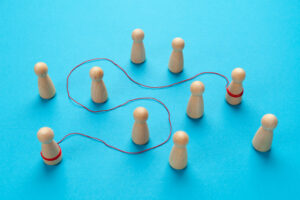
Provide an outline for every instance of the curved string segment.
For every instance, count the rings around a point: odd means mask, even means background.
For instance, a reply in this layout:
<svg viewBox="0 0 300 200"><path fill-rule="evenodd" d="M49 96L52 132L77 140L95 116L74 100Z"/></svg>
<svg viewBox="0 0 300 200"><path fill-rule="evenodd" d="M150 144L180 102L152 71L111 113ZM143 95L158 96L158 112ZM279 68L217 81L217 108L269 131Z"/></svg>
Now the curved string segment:
<svg viewBox="0 0 300 200"><path fill-rule="evenodd" d="M66 87L68 96L71 100L77 104L90 112L96 113L105 112L111 111L130 103L134 101L143 100L152 100L158 103L164 107L168 114L168 118L170 129L168 136L163 142L159 144L141 151L131 152L120 149L114 146L109 144L103 140L99 138L80 133L74 132L76 133L70 133L64 136L58 143L59 144L63 142L67 137L74 135L79 135L102 143L108 147L126 154L138 154L154 149L163 145L168 142L172 134L172 128L171 117L170 112L166 105L161 101L155 98L151 97L143 97L131 99L121 104L111 108L103 110L93 110L80 103L73 98L70 94L69 89L69 79L71 75L76 69L85 64L91 62L105 60L110 62L117 67L126 75L128 79L137 85L147 88L156 89L168 88L194 79L199 76L205 74L214 74L219 76L225 79L226 81L226 88L228 87L229 81L227 77L226 76L219 73L213 72L202 72L195 75L190 78L177 82L168 85L160 86L150 86L140 83L136 81L132 78L130 76L123 68L113 61L107 58L95 58L93 59L87 60L79 64L73 68L70 72L67 77Z"/></svg>

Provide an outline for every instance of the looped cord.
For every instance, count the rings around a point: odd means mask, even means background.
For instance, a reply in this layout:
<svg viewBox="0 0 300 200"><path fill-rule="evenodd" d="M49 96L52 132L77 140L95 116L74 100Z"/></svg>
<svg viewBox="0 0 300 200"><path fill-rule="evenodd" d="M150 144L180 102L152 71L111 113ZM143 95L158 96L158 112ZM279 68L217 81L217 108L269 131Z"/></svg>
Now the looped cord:
<svg viewBox="0 0 300 200"><path fill-rule="evenodd" d="M134 101L143 100L152 100L158 103L164 107L168 114L168 118L170 129L168 136L163 142L159 144L141 151L131 152L120 149L107 143L101 139L81 133L70 133L64 136L58 143L58 144L62 142L68 137L74 135L78 135L92 139L101 142L108 147L126 154L138 154L154 149L163 145L167 142L168 142L172 134L172 125L171 121L170 112L166 105L161 101L155 98L151 97L143 97L131 99L121 104L116 106L109 109L101 110L94 110L90 109L77 101L72 97L71 96L69 90L69 79L74 70L87 63L104 60L110 62L117 67L126 75L129 80L138 85L147 88L155 89L159 89L171 87L188 81L193 79L201 75L206 74L214 74L220 76L226 80L226 85L225 87L227 88L229 81L227 77L226 76L219 73L213 72L202 72L197 74L192 77L172 84L161 86L151 86L145 85L136 81L132 78L129 75L123 68L113 61L107 58L95 58L93 59L87 60L79 64L73 68L70 72L67 77L66 87L68 96L71 100L80 106L89 111L95 113L111 111L130 103Z"/></svg>

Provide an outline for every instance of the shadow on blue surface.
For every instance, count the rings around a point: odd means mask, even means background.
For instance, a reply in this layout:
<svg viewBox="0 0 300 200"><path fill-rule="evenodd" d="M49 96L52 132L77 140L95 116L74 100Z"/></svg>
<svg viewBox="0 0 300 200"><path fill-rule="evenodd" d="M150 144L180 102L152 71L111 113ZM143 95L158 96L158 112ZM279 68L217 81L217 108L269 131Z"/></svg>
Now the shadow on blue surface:
<svg viewBox="0 0 300 200"><path fill-rule="evenodd" d="M183 178L185 173L187 173L184 171L187 171L188 165L183 169L179 170L172 168L169 164L169 168L172 169L168 171L171 171L171 174L174 175L175 178Z"/></svg>
<svg viewBox="0 0 300 200"><path fill-rule="evenodd" d="M36 95L34 105L41 106L41 107L45 107L55 103L57 98L56 95L50 99L44 99L42 98L38 95Z"/></svg>
<svg viewBox="0 0 300 200"><path fill-rule="evenodd" d="M167 68L166 70L165 68L167 79L168 77L169 83L169 84L173 84L172 83L181 81L185 79L190 78L191 75L187 75L184 70L184 68L182 72L178 73L173 73ZM190 81L189 86L191 83Z"/></svg>
<svg viewBox="0 0 300 200"><path fill-rule="evenodd" d="M92 101L94 100L90 99L90 101L88 103L87 107L89 108L93 108L95 110L102 110L108 108L106 107L110 107L111 109L110 102L109 96L108 98L105 102L101 103L96 103Z"/></svg>
<svg viewBox="0 0 300 200"><path fill-rule="evenodd" d="M64 168L63 161L57 165L53 166L45 165L47 164L43 163L42 159L38 159L40 160L34 164L36 164L35 169L32 173L31 176L35 176L40 186L47 195L46 194L46 199L57 198L58 196L61 198L67 197L66 196L65 192L66 188L66 183L65 174L64 170L61 170ZM31 199L40 198L39 193L37 192L35 193L31 193ZM30 184L28 186L23 187L28 189L32 186ZM54 193L53 188L57 188L55 187L60 188L55 190L55 192ZM30 179L35 180L32 177Z"/></svg>
<svg viewBox="0 0 300 200"><path fill-rule="evenodd" d="M138 145L133 142L131 138L130 139L127 143L127 145L126 145L130 152L131 151L141 151L143 150L151 147L155 145L153 143L152 145L151 137L150 137L148 142L144 145Z"/></svg>
<svg viewBox="0 0 300 200"><path fill-rule="evenodd" d="M259 158L264 161L268 162L273 161L271 160L275 158L273 157L272 159L272 157L271 153L272 154L271 150L270 150L266 152L261 152L257 151L253 146L252 148L253 150L257 156Z"/></svg>
<svg viewBox="0 0 300 200"><path fill-rule="evenodd" d="M206 117L205 114L200 118L196 119L190 118L186 113L185 115L184 124L185 124L183 128L185 130L191 132L191 130L203 131L204 130L206 131L210 129L209 122L208 122Z"/></svg>
<svg viewBox="0 0 300 200"><path fill-rule="evenodd" d="M38 118L46 113L48 117L53 116L54 116L58 108L59 108L57 104L58 102L57 98L55 95L52 99L46 100L47 99L42 99L39 95L35 95L29 102L30 106L29 107L25 109L29 109L29 111L26 111L27 115L33 118Z"/></svg>
<svg viewBox="0 0 300 200"><path fill-rule="evenodd" d="M202 117L201 115L201 117L197 119L191 118L190 118L186 113L187 119L189 119L191 123L199 125L202 125L200 124L204 122L202 122L204 117L205 117L204 113Z"/></svg>
<svg viewBox="0 0 300 200"><path fill-rule="evenodd" d="M56 173L55 171L59 170L60 167L58 166L61 166L61 163L57 164L59 165L47 165L43 163L42 165L41 163L41 167L43 175L47 176L51 176L52 173ZM63 162L63 161L64 160L60 161Z"/></svg>
<svg viewBox="0 0 300 200"><path fill-rule="evenodd" d="M243 108L242 106L243 102L243 100L240 104L236 105L232 105L227 102L226 99L224 99L227 105L235 111L237 111Z"/></svg>
<svg viewBox="0 0 300 200"><path fill-rule="evenodd" d="M150 69L148 68L152 66L148 66L147 59L146 61L140 64L137 64L133 63L130 61L126 64L125 63L124 69L126 65L127 66L128 66L128 69L130 73L129 76L132 76L131 73L134 73L134 75L135 76L131 78L135 79L134 77L139 77L139 76L144 74L148 70Z"/></svg>

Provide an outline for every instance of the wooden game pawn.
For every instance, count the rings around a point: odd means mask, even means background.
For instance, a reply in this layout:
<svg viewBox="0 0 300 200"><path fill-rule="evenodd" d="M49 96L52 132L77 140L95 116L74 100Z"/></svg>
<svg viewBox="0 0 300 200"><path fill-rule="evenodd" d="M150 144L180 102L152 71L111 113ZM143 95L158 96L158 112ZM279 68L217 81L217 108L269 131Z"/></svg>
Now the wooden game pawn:
<svg viewBox="0 0 300 200"><path fill-rule="evenodd" d="M187 166L187 151L186 146L189 140L189 138L187 134L183 131L178 131L174 134L173 139L174 145L172 148L171 153L169 159L169 163L171 167L178 170L183 169Z"/></svg>
<svg viewBox="0 0 300 200"><path fill-rule="evenodd" d="M47 127L44 127L40 129L37 134L38 139L42 144L42 146L41 155L43 159L45 164L50 165L55 165L61 162L62 158L62 154L60 146L53 140L54 136L54 133L52 129Z"/></svg>
<svg viewBox="0 0 300 200"><path fill-rule="evenodd" d="M44 99L50 99L55 96L56 91L53 83L51 79L48 74L48 68L46 64L47 63L39 62L35 64L34 69L35 74L38 76L38 85L40 97Z"/></svg>
<svg viewBox="0 0 300 200"><path fill-rule="evenodd" d="M135 109L133 115L135 120L132 131L132 140L135 144L140 145L142 145L146 144L149 140L149 132L147 122L146 122L148 118L148 111L143 107L139 107Z"/></svg>
<svg viewBox="0 0 300 200"><path fill-rule="evenodd" d="M144 33L143 30L139 29L135 29L132 33L133 45L132 44L131 57L131 61L136 64L140 64L144 62L145 60L145 50L143 42L144 37Z"/></svg>
<svg viewBox="0 0 300 200"><path fill-rule="evenodd" d="M182 38L176 37L178 38L173 39L172 44L173 51L172 52L169 61L168 67L170 71L174 73L178 73L182 72L184 64L183 53L182 51L185 45L184 41Z"/></svg>
<svg viewBox="0 0 300 200"><path fill-rule="evenodd" d="M246 75L244 70L241 68L235 68L232 72L231 77L232 75L232 81L226 90L227 90L225 97L227 102L232 105L237 105L241 103L243 92L243 88L242 83L245 78Z"/></svg>
<svg viewBox="0 0 300 200"><path fill-rule="evenodd" d="M108 96L107 92L106 87L102 79L104 74L103 70L99 67L95 66L90 71L90 76L92 80L91 89L91 97L94 103L103 103L107 100Z"/></svg>
<svg viewBox="0 0 300 200"><path fill-rule="evenodd" d="M187 114L190 118L197 119L202 117L204 112L204 108L203 97L202 95L205 89L205 88L204 84L200 81L196 81L192 83L190 87L191 93L192 93L189 100L187 108Z"/></svg>
<svg viewBox="0 0 300 200"><path fill-rule="evenodd" d="M271 114L267 114L265 115L264 115L261 121L261 126L256 133L252 141L252 144L254 148L258 151L263 152L269 151L271 147L273 138L273 129L275 129L278 123L278 120L275 115Z"/></svg>

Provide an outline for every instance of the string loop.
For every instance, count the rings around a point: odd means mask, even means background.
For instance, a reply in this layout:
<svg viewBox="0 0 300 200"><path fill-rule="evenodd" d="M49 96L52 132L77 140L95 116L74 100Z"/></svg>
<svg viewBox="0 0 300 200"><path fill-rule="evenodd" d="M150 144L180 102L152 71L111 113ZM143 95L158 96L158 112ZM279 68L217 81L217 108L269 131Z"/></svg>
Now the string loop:
<svg viewBox="0 0 300 200"><path fill-rule="evenodd" d="M154 149L163 145L167 142L168 142L172 134L172 126L170 112L166 105L161 101L155 98L151 97L143 97L131 99L121 104L116 106L109 109L101 110L93 110L80 103L73 98L70 94L69 89L69 79L74 70L87 63L104 60L110 62L117 67L126 75L129 80L138 85L146 88L157 89L167 88L186 82L204 74L214 74L219 76L225 79L226 81L226 85L225 87L227 88L229 81L227 77L226 76L219 73L213 72L202 72L195 75L190 78L177 82L168 85L160 86L150 86L140 83L136 81L132 78L129 75L123 68L113 61L107 58L96 58L88 60L87 60L79 64L73 68L70 72L67 77L66 87L68 96L71 100L77 104L90 112L97 113L102 112L106 112L111 111L130 103L134 101L143 100L152 100L158 103L164 107L168 114L168 118L170 129L168 136L163 142L159 144L141 151L131 152L123 150L109 144L103 140L96 137L91 136L81 133L73 132L75 133L70 133L64 136L58 143L58 144L62 142L68 137L74 135L78 135L95 140L101 142L108 147L126 154L138 154Z"/></svg>

